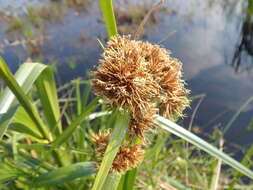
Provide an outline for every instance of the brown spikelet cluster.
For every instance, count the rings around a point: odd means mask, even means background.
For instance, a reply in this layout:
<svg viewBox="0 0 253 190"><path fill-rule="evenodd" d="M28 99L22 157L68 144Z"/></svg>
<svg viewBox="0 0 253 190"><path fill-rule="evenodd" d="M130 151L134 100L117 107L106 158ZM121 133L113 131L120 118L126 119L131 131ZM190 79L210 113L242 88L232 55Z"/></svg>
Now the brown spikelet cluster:
<svg viewBox="0 0 253 190"><path fill-rule="evenodd" d="M159 95L159 87L155 81L154 81L151 73L147 72L146 63L143 59L139 54L140 49L138 48L135 41L130 41L128 37L119 37L112 38L108 43L107 47L104 51L103 58L100 62L101 63L94 74L93 87L96 93L105 97L110 100L116 105L118 105L124 109L130 109L134 116L138 116L142 115L142 112L146 110L149 105L150 100Z"/></svg>
<svg viewBox="0 0 253 190"><path fill-rule="evenodd" d="M137 144L138 145L130 145L126 140L120 148L113 162L110 172L114 172L116 171L121 173L134 167L143 160L143 150L141 149L141 145ZM103 158L105 152L108 144L109 142L110 133L108 131L103 133L99 132L98 134L94 135L92 139L96 146L96 153L99 158Z"/></svg>
<svg viewBox="0 0 253 190"><path fill-rule="evenodd" d="M170 56L170 52L160 46L151 44L146 42L131 40L129 36L115 36L109 40L105 49L96 72L93 73L93 87L96 93L106 98L112 102L114 106L120 106L121 108L130 110L132 116L130 128L138 137L143 137L143 132L155 126L153 118L157 112L173 120L177 116L183 116L182 111L189 105L189 101L186 96L190 93L188 90L184 88L184 82L182 79L182 63Z"/></svg>
<svg viewBox="0 0 253 190"><path fill-rule="evenodd" d="M102 158L105 152L107 146L109 142L110 132L108 131L104 132L100 132L97 134L96 134L92 137L92 141L96 144L96 153L98 156L98 157Z"/></svg>
<svg viewBox="0 0 253 190"><path fill-rule="evenodd" d="M129 127L130 135L135 136L142 137L140 138L144 139L144 131L155 128L156 126L155 122L154 124L155 114L157 113L157 109L153 108L149 108L146 112L142 117L132 117L130 120Z"/></svg>
<svg viewBox="0 0 253 190"><path fill-rule="evenodd" d="M131 40L129 36L115 36L109 40L103 54L96 72L93 72L93 78L92 83L95 93L102 96L111 102L112 108L120 107L122 109L127 110L130 114L130 119L128 137L133 143L135 138L138 138L145 142L144 132L156 127L155 120L155 115L158 113L171 119L183 116L183 110L190 104L187 96L190 92L184 87L185 83L182 79L182 63L176 59L171 57L169 51L156 45L146 42ZM111 171L115 171L122 172L135 166L143 159L143 151L140 145L124 141L114 161ZM92 138L96 145L96 151L99 157L102 158L108 145L110 133L107 132L98 134Z"/></svg>
<svg viewBox="0 0 253 190"><path fill-rule="evenodd" d="M182 63L176 59L171 57L169 51L156 45L153 45L147 42L143 42L139 41L138 43L141 50L140 55L146 58L147 63L148 72L152 74L154 80L158 85L160 89L158 97L152 101L158 100L157 105L161 114L169 118L170 119L174 119L174 116L183 116L183 111L189 104L189 99L185 96L189 94L189 90L184 87L185 83L182 79Z"/></svg>

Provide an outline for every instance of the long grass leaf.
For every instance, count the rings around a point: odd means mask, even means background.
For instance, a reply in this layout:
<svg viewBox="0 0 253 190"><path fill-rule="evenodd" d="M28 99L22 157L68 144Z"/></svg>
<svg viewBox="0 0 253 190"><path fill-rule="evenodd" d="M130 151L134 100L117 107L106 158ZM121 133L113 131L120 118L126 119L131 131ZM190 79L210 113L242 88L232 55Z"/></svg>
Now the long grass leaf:
<svg viewBox="0 0 253 190"><path fill-rule="evenodd" d="M50 186L59 184L63 184L72 180L82 177L88 176L94 174L96 171L96 167L94 163L90 162L79 162L81 163L76 163L71 165L56 169L53 170L47 173L45 173L37 177L34 182L34 186L38 187L39 186Z"/></svg>
<svg viewBox="0 0 253 190"><path fill-rule="evenodd" d="M88 101L91 90L91 85L90 84L86 84L83 91L83 95L81 99L82 99L82 107L85 107Z"/></svg>
<svg viewBox="0 0 253 190"><path fill-rule="evenodd" d="M104 18L107 31L109 37L111 37L117 34L117 27L115 18L112 4L112 0L99 0L99 2L101 10L102 13Z"/></svg>
<svg viewBox="0 0 253 190"><path fill-rule="evenodd" d="M5 63L3 59L0 56L0 76L13 93L19 102L24 108L36 125L43 136L45 138L49 140L50 142L51 138L50 134L48 131L48 130L41 119L36 108L32 103L26 94L22 89L11 72L10 71L8 67Z"/></svg>
<svg viewBox="0 0 253 190"><path fill-rule="evenodd" d="M35 63L25 63L21 65L21 66L18 70L14 76L17 82L25 93L27 93L32 87L32 86L38 77L44 70L47 66L41 64ZM7 88L1 93L0 98L0 138L2 137L11 122L14 115L18 106L12 107L15 103L16 98L12 92L9 88ZM1 57L0 62L4 62Z"/></svg>
<svg viewBox="0 0 253 190"><path fill-rule="evenodd" d="M249 98L239 109L233 116L226 126L225 127L223 131L223 137L231 127L234 122L240 114L253 100L253 96Z"/></svg>
<svg viewBox="0 0 253 190"><path fill-rule="evenodd" d="M81 123L82 121L86 119L88 115L98 107L98 98L95 98L82 112L63 132L63 133L54 140L51 145L53 146L51 147L55 147L59 146L65 142L66 142L67 139L71 137L72 134L75 130Z"/></svg>
<svg viewBox="0 0 253 190"><path fill-rule="evenodd" d="M226 154L222 152L216 148L187 130L173 122L167 119L160 116L157 116L156 121L157 119L158 124L160 124L161 128L172 133L177 136L189 142L194 145L213 156L217 158L222 160L222 161L238 171L242 173L252 179L253 179L253 172Z"/></svg>
<svg viewBox="0 0 253 190"><path fill-rule="evenodd" d="M123 186L123 190L133 190L136 177L137 172L137 168L135 168L131 170L126 172L125 177L125 178Z"/></svg>
<svg viewBox="0 0 253 190"><path fill-rule="evenodd" d="M117 115L113 131L108 145L101 164L93 186L92 190L101 190L103 187L105 183L107 176L112 165L114 159L120 147L125 136L126 131L128 127L129 117L127 113L120 113L116 110L113 115ZM120 178L118 178L119 182ZM106 184L108 185L108 181Z"/></svg>
<svg viewBox="0 0 253 190"><path fill-rule="evenodd" d="M82 103L80 89L80 79L78 79L75 84L76 94L77 109L77 114L79 115L81 113L82 107Z"/></svg>
<svg viewBox="0 0 253 190"><path fill-rule="evenodd" d="M9 127L9 129L23 134L23 135L27 135L31 137L32 139L37 141L39 142L43 142L43 136L39 133L41 132L37 129L36 125L26 112L23 107L20 106L16 112L12 121Z"/></svg>
<svg viewBox="0 0 253 190"><path fill-rule="evenodd" d="M15 113L16 113L18 106L17 104L16 106L9 108L7 112L3 113L0 114L0 139L1 139L7 129L13 118Z"/></svg>
<svg viewBox="0 0 253 190"><path fill-rule="evenodd" d="M103 190L116 190L118 186L120 179L121 175L117 172L115 172L108 174L108 175L106 179L105 184L103 186Z"/></svg>
<svg viewBox="0 0 253 190"><path fill-rule="evenodd" d="M35 83L38 91L38 93L42 106L46 120L47 120L48 126L53 134L58 135L61 133L62 129L60 115L60 109L59 107L57 93L53 71L50 67L47 67L38 78Z"/></svg>

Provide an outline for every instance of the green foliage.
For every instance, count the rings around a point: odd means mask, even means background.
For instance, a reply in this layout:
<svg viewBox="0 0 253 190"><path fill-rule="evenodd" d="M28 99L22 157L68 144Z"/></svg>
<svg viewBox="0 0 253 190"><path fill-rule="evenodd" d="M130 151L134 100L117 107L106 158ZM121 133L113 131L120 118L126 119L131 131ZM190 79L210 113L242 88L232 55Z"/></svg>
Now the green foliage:
<svg viewBox="0 0 253 190"><path fill-rule="evenodd" d="M99 190L105 188L109 188L108 189L113 187L117 188L117 185L120 179L120 176L116 175L117 174L111 176L107 176L112 165L114 159L123 141L127 130L129 119L128 113L121 113L117 110L112 114L117 116L115 121L114 128L114 129L110 138L110 140L106 150L96 178L92 190Z"/></svg>
<svg viewBox="0 0 253 190"><path fill-rule="evenodd" d="M111 37L117 34L117 29L116 20L114 14L112 3L112 0L99 0L99 2L101 10L102 13L104 18L107 31L108 32L108 36Z"/></svg>
<svg viewBox="0 0 253 190"><path fill-rule="evenodd" d="M49 186L58 184L62 184L73 180L74 179L82 177L88 176L96 172L94 163L90 162L85 162L81 163L76 163L71 165L56 169L47 173L44 173L36 178L34 182L36 184L33 186Z"/></svg>
<svg viewBox="0 0 253 190"><path fill-rule="evenodd" d="M41 134L45 139L50 140L50 134L47 129L40 117L38 111L32 103L24 91L20 86L10 71L8 67L4 62L3 59L0 58L0 74L2 78L7 85L13 93L19 102L24 108L31 118L36 125L37 129L39 130ZM4 97L8 98L8 94Z"/></svg>
<svg viewBox="0 0 253 190"><path fill-rule="evenodd" d="M4 172L0 173L0 177L3 188L22 189L42 189L46 188L55 189L91 188L94 182L93 189L108 189L112 188L120 190L142 189L151 186L155 188L166 185L175 187L179 189L186 189L189 184L199 184L203 187L208 188L212 180L217 161L211 157L203 154L199 157L192 157L198 149L192 146L185 150L183 140L177 140L159 129L157 134L149 134L149 147L146 152L144 161L139 168L127 172L123 175L115 173L107 175L113 160L122 141L128 125L127 114L103 112L104 108L94 113L100 105L97 97L90 102L90 85L80 79L71 82L69 90L64 94L65 98L58 98L52 70L46 66L36 63L22 65L15 76L11 74L6 65L2 64L1 75L13 91L20 103L16 101L15 96L9 96L12 102L2 101L1 105L8 105L4 113L8 113L12 120L6 124L5 122L1 123L5 128L5 137L0 141L1 159L0 165ZM225 154L179 126L163 118L158 117L159 122L165 130L177 135L235 168L247 176L252 177L252 172ZM96 179L94 179L95 165L89 161L96 161L92 140L92 134L101 128L105 129L114 128L111 140ZM41 122L47 127L48 134L51 134L52 140L46 140L38 126L39 122L35 120L34 113L27 109L30 105L37 113ZM11 94L10 90L6 89L1 93L4 100L9 100L4 94ZM75 96L66 98L66 94L71 94L71 88L75 89ZM240 176L238 172L233 184L238 188L237 180ZM246 156L242 164L248 165ZM184 181L187 176L189 183ZM30 65L30 69L23 69ZM143 175L150 176L143 179ZM34 77L30 76L32 70ZM36 88L31 88L34 83ZM31 78L31 84L27 81ZM208 171L203 171L203 167Z"/></svg>
<svg viewBox="0 0 253 190"><path fill-rule="evenodd" d="M135 169L130 170L125 173L125 175L121 176L120 182L117 188L117 190L133 190L134 188L135 181L137 173L137 168L133 168Z"/></svg>
<svg viewBox="0 0 253 190"><path fill-rule="evenodd" d="M84 134L72 142L67 143L67 139L72 139L79 126L84 127L83 122L88 122L97 117L96 114L89 115L99 106L97 98L87 105L88 94L84 95L84 103L81 97L78 104L84 105L79 116L71 115L69 126L64 130L62 127L62 113L61 113L53 73L50 67L37 63L24 64L17 72L15 76L12 75L5 63L1 60L0 70L1 76L8 86L2 93L0 102L2 106L1 124L2 134L6 134L0 144L1 151L0 156L4 158L1 166L7 171L2 177L3 185L7 180L9 185L12 181L12 189L21 188L23 189L40 186L52 186L56 188L61 186L65 189L72 189L75 185L80 186L79 181L73 183L68 181L85 176L91 176L96 170L95 165L89 162L83 164L83 161L89 160L90 156L83 156L87 153L82 150L90 146L89 144L84 145L84 138L91 135ZM77 142L84 148L79 150L72 147ZM29 93L32 89L34 83L36 88L33 93ZM11 160L10 164L6 164L5 159ZM50 166L51 164L57 166L65 166L59 168ZM85 183L81 186L86 187L89 183ZM70 155L68 151L72 151L74 155ZM14 168L16 172L12 171L11 168ZM71 101L67 99L67 104ZM79 154L83 155L80 158Z"/></svg>

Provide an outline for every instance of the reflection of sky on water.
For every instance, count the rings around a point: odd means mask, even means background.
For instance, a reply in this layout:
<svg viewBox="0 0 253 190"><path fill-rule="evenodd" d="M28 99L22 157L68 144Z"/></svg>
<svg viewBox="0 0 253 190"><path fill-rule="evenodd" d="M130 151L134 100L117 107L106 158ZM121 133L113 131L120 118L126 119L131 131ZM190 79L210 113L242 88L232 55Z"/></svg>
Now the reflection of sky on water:
<svg viewBox="0 0 253 190"><path fill-rule="evenodd" d="M8 9L8 11L15 11L13 10L17 11L24 8L24 7L28 7L29 6L34 5L40 1L38 0L0 0L0 10L4 10ZM45 2L49 0L43 0Z"/></svg>
<svg viewBox="0 0 253 190"><path fill-rule="evenodd" d="M178 6L174 3L169 3L178 12L173 16L163 18L164 22L160 23L156 30L149 33L153 41L159 41L161 37L174 30L177 32L162 44L172 51L173 55L180 59L184 64L184 70L188 85L193 94L198 94L205 93L207 96L201 105L196 118L196 124L202 126L206 126L207 121L211 120L224 111L228 112L212 124L220 124L224 126L232 115L249 97L253 95L252 74L248 72L235 74L234 69L228 65L232 60L237 42L240 37L240 30L241 24L238 15L242 8L242 4L238 3L233 9L233 14L227 16L223 7L217 4L208 9L205 1L196 1L192 0L187 3L178 2ZM252 106L243 112L236 122L228 135L232 137L248 125L249 120L253 115L253 110ZM236 142L248 142L252 136L249 132ZM193 5L201 8L192 9ZM185 6L184 10L179 8Z"/></svg>
<svg viewBox="0 0 253 190"><path fill-rule="evenodd" d="M168 0L166 5L168 9L167 13L156 13L158 24L147 30L147 39L152 42L158 42L166 36L171 33L170 37L161 45L171 50L173 55L181 60L184 64L184 69L185 77L193 95L205 93L207 96L201 105L196 117L195 124L202 126L222 112L227 111L225 115L213 123L207 130L214 125L220 123L224 125L233 114L249 97L253 95L252 77L252 73L246 72L236 74L230 65L241 33L241 28L244 17L245 1L240 1L228 0L224 1L212 0L208 1L200 0L180 0L176 1L172 0ZM67 13L63 18L63 22L58 24L48 24L46 32L47 37L44 46L42 54L47 60L56 59L59 65L59 72L63 81L64 82L78 76L83 76L88 69L92 69L97 62L101 50L96 40L98 38L103 39L105 35L105 30L103 25L98 21L99 17L99 10L97 4L93 4L85 13L77 14L72 10ZM18 57L15 48L7 48L3 54L9 65L13 67L26 59L28 55L23 51ZM231 131L232 136L238 132L238 128L244 129L253 115L252 106L241 114ZM249 142L250 137L249 133L236 142ZM69 65L71 61L76 63L75 69L71 69Z"/></svg>

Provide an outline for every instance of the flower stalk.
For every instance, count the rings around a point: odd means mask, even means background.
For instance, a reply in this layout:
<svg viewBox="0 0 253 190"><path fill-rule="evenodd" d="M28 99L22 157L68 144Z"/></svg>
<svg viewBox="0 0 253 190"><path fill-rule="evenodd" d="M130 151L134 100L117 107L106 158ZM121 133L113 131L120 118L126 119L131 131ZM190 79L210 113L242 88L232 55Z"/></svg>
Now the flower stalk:
<svg viewBox="0 0 253 190"><path fill-rule="evenodd" d="M116 109L113 114L117 115L116 122L114 126L114 128L110 138L109 143L106 148L103 159L99 168L92 190L101 190L104 186L107 176L111 168L112 164L123 141L128 127L129 119L129 114L126 112L121 112L120 113L118 109Z"/></svg>
<svg viewBox="0 0 253 190"><path fill-rule="evenodd" d="M96 146L95 150L98 157L102 159L92 190L106 189L107 186L112 190L117 188L120 178L119 176L126 171L135 167L143 160L144 151L142 149L142 145L145 141L145 131L156 128L155 115L160 114L172 119L178 118L183 116L183 110L190 104L187 96L190 92L184 88L184 82L182 79L182 64L177 59L170 57L170 52L160 46L136 40L132 40L130 36L121 36L117 35L116 24L111 0L100 0L99 3L104 17L109 39L102 55L97 71L93 72L92 86L96 94L103 97L109 103L108 106L117 115L116 123L114 126L112 134L100 132L92 138Z"/></svg>

